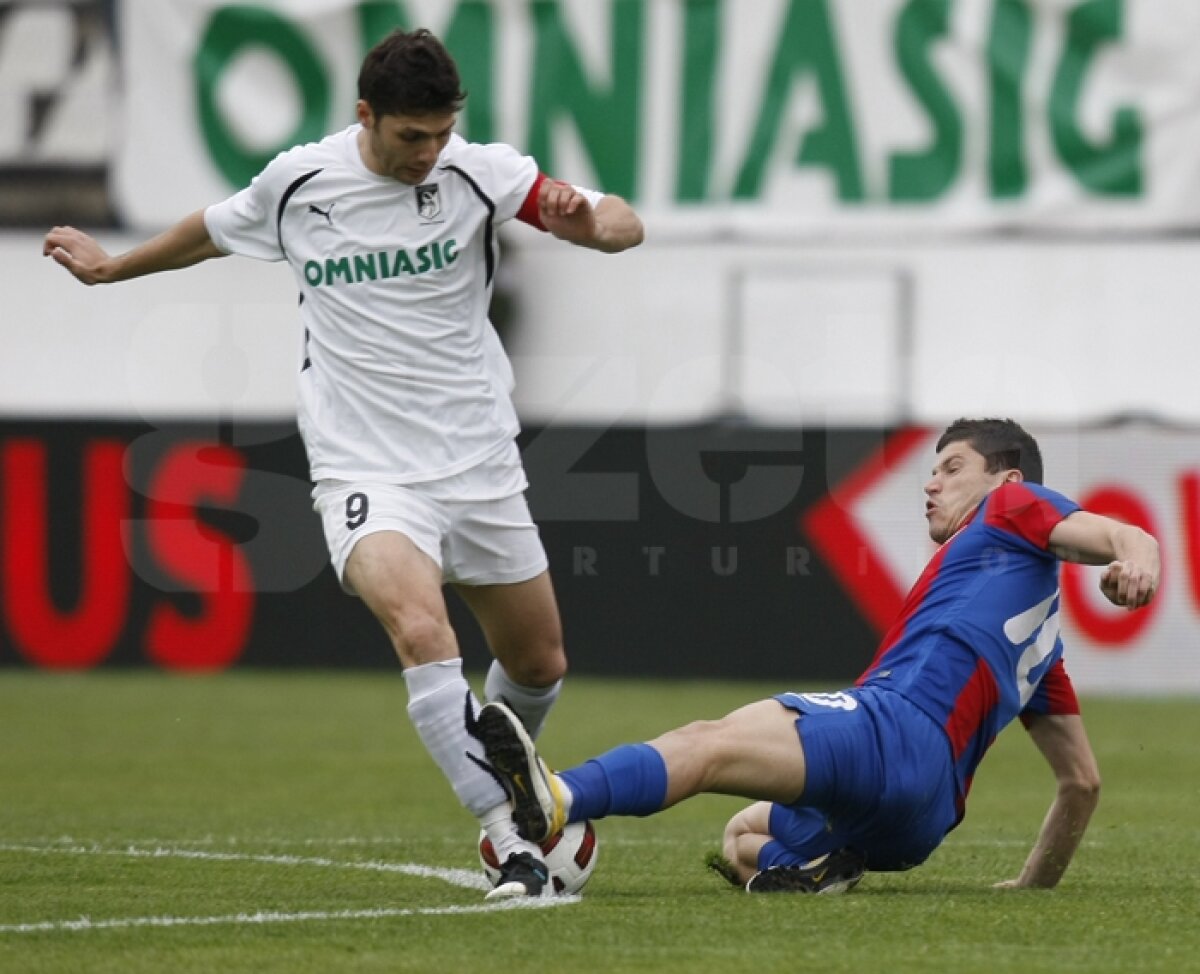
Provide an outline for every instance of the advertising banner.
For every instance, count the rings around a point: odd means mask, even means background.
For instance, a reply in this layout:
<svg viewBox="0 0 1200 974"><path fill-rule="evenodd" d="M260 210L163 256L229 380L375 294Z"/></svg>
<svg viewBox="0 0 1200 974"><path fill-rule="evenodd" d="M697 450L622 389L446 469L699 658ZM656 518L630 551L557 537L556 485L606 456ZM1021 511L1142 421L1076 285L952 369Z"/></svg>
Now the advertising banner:
<svg viewBox="0 0 1200 974"><path fill-rule="evenodd" d="M116 74L106 7L100 0L0 0L0 178L35 169L104 167L110 156L117 113Z"/></svg>
<svg viewBox="0 0 1200 974"><path fill-rule="evenodd" d="M123 216L135 226L160 226L242 188L278 151L353 123L358 67L366 49L393 27L427 26L444 39L458 60L469 97L459 128L472 141L507 141L536 157L544 171L638 201L661 232L674 226L692 233L786 235L1009 229L1056 230L1158 230L1194 226L1200 217L1200 59L1200 6L1186 0L869 0L419 0L124 0L119 7L125 127L113 183Z"/></svg>
<svg viewBox="0 0 1200 974"><path fill-rule="evenodd" d="M553 427L529 430L522 439L532 509L548 552L573 672L611 675L770 679L792 687L849 683L866 667L906 591L934 550L926 532L922 487L931 465L936 431L922 428L773 430L710 425L687 427ZM327 559L298 437L290 424L30 423L0 424L0 664L73 669L108 665L210 670L238 666L396 666L388 642L363 605L340 590ZM1111 608L1096 591L1096 569L1067 565L1061 574L1061 620L1068 668L1079 690L1096 693L1197 693L1200 682L1200 432L1134 428L1036 431L1046 459L1047 483L1096 511L1142 525L1161 539L1163 584L1150 608L1132 613ZM483 668L487 650L461 604L451 595L452 614L469 666Z"/></svg>

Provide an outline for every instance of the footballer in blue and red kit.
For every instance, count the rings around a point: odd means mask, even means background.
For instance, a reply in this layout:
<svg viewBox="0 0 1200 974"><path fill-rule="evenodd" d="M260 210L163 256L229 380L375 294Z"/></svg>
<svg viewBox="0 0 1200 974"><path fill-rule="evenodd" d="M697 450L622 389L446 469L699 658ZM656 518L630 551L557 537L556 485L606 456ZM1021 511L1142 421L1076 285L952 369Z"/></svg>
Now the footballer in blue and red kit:
<svg viewBox="0 0 1200 974"><path fill-rule="evenodd" d="M865 853L870 870L906 869L921 863L959 822L975 770L1000 730L1018 716L1079 714L1078 702L1062 662L1058 558L1048 549L1050 533L1059 522L1080 508L1073 501L1037 483L1008 481L994 489L934 555L907 596L898 617L885 636L874 659L852 689L837 693L785 693L775 698L801 715L797 721L808 769L803 797L792 806L773 805L769 822L773 839L760 852L759 868L802 861L848 846Z"/></svg>

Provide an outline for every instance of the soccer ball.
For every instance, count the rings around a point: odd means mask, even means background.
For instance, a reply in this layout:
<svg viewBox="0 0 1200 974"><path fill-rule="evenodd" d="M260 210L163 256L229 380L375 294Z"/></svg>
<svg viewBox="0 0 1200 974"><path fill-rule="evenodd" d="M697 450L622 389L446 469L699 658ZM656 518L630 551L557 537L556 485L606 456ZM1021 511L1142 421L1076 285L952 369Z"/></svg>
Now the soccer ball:
<svg viewBox="0 0 1200 974"><path fill-rule="evenodd" d="M598 851L596 834L591 821L567 823L564 829L541 844L542 857L549 871L555 894L577 894L584 888L594 870ZM478 847L479 857L485 874L491 884L495 885L499 878L501 866L492 843L485 832L481 830Z"/></svg>

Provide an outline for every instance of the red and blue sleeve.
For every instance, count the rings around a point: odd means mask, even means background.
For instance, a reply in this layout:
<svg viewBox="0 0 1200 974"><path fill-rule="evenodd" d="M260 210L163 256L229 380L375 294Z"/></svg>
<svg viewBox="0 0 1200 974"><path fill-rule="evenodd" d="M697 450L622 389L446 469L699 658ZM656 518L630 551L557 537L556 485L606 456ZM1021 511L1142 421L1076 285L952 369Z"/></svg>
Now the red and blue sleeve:
<svg viewBox="0 0 1200 974"><path fill-rule="evenodd" d="M1055 526L1067 516L1080 509L1078 505L1062 495L1040 485L1023 482L1002 483L988 498L984 518L987 525L1016 536L1042 550L1048 549L1050 534Z"/></svg>
<svg viewBox="0 0 1200 974"><path fill-rule="evenodd" d="M1040 682L1034 694L1021 712L1020 718L1024 726L1028 727L1030 715L1051 716L1078 715L1081 709L1073 686L1060 657L1046 673Z"/></svg>

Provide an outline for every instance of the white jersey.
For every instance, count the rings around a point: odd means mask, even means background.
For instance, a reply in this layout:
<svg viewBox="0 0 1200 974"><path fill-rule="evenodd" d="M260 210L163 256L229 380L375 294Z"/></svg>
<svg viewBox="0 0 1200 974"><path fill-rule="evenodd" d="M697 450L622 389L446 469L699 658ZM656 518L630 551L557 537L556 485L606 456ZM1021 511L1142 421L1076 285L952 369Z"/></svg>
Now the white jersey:
<svg viewBox="0 0 1200 974"><path fill-rule="evenodd" d="M357 145L359 124L319 141L286 151L274 159L246 189L204 211L208 232L220 250L266 260L288 260L299 283L304 346L299 386L298 419L314 479L415 483L448 477L480 462L517 434L518 424L511 398L512 370L487 316L498 250L494 227L516 215L538 177L537 163L508 146L472 144L453 134L424 185L415 187L368 170Z"/></svg>

